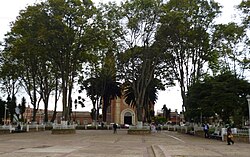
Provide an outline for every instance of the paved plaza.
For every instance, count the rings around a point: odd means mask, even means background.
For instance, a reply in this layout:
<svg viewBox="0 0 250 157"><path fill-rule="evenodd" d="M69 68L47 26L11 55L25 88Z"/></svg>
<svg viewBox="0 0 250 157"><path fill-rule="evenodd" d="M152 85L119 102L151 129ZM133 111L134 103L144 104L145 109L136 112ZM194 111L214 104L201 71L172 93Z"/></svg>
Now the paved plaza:
<svg viewBox="0 0 250 157"><path fill-rule="evenodd" d="M77 130L76 134L68 135L57 135L51 134L51 131L37 132L6 134L0 135L1 142L0 143L0 157L250 157L250 144L242 143L236 143L233 145L227 145L226 142L187 135L174 132L164 131L157 133L153 133L150 135L128 135L126 130L118 130L118 134L113 134L112 130Z"/></svg>

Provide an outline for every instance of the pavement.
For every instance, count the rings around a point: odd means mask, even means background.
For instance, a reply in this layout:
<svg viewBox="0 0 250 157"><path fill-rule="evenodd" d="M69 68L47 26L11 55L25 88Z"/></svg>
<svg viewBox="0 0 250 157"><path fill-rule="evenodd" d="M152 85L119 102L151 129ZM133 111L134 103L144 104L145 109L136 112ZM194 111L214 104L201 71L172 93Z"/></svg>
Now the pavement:
<svg viewBox="0 0 250 157"><path fill-rule="evenodd" d="M0 135L0 157L250 157L250 144L244 143L236 143L233 145L229 145L225 142L182 134L175 132L163 131L149 135L128 135L126 130L118 130L117 134L113 134L112 130L77 130L75 134L68 134L60 135L51 134L51 131L36 132L5 134Z"/></svg>

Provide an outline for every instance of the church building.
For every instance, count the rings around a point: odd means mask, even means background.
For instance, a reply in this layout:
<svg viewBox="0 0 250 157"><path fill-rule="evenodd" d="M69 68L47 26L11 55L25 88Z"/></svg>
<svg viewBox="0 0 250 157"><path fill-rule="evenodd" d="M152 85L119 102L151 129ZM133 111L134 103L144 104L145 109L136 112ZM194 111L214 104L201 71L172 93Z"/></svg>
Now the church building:
<svg viewBox="0 0 250 157"><path fill-rule="evenodd" d="M136 125L137 119L136 108L129 105L124 101L124 98L118 98L117 96L117 99L112 100L110 105L107 110L107 124L114 123L120 124L123 125L123 124ZM152 110L154 110L154 105L151 105L150 108Z"/></svg>

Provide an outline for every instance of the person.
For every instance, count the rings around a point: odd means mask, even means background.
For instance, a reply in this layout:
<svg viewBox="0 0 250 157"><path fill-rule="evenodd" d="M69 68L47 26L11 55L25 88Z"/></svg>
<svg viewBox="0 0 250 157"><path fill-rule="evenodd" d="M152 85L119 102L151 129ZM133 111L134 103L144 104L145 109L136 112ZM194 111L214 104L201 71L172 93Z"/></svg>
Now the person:
<svg viewBox="0 0 250 157"><path fill-rule="evenodd" d="M22 125L18 124L17 129L18 132L22 131L21 130L21 126Z"/></svg>
<svg viewBox="0 0 250 157"><path fill-rule="evenodd" d="M155 133L156 131L156 127L154 123L152 123L150 127L151 131L151 132Z"/></svg>
<svg viewBox="0 0 250 157"><path fill-rule="evenodd" d="M105 127L104 126L104 123L102 121L101 123L101 128Z"/></svg>
<svg viewBox="0 0 250 157"><path fill-rule="evenodd" d="M157 132L160 132L161 130L161 124L158 124L157 127Z"/></svg>
<svg viewBox="0 0 250 157"><path fill-rule="evenodd" d="M115 122L113 125L114 134L117 133L117 124Z"/></svg>
<svg viewBox="0 0 250 157"><path fill-rule="evenodd" d="M209 130L209 125L206 123L204 126L204 128L205 138L209 138L209 132L208 134Z"/></svg>
<svg viewBox="0 0 250 157"><path fill-rule="evenodd" d="M230 126L227 130L227 141L228 145L231 145L231 143L234 144L232 132Z"/></svg>

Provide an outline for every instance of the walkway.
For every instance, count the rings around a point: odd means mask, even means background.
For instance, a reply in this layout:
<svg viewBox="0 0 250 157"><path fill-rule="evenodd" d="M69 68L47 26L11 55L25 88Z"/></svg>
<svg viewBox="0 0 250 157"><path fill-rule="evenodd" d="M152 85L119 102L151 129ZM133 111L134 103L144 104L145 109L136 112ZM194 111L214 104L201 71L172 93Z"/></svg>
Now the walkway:
<svg viewBox="0 0 250 157"><path fill-rule="evenodd" d="M159 133L154 133L151 135L142 136L134 135L128 135L126 130L118 130L118 134L113 134L112 130L83 130L71 135L52 135L50 131L40 132L20 133L0 135L0 157L249 157L250 151L250 144L242 143L236 143L233 145L228 145L224 142L181 134L174 132L163 131Z"/></svg>

